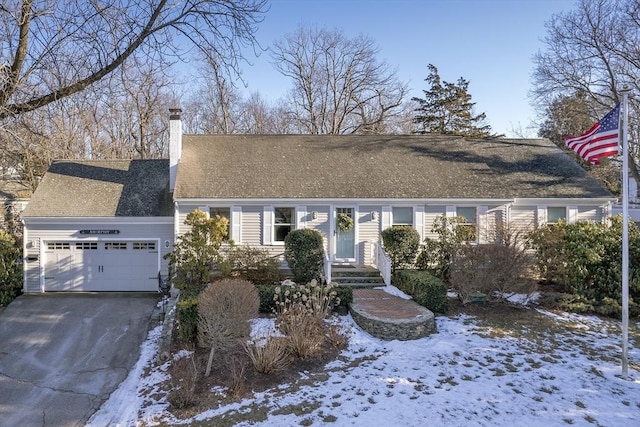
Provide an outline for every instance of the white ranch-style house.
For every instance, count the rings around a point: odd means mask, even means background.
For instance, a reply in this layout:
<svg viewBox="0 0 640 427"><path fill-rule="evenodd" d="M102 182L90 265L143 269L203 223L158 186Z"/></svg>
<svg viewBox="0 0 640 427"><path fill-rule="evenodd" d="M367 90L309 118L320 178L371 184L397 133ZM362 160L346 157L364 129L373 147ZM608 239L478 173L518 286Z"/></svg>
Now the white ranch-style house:
<svg viewBox="0 0 640 427"><path fill-rule="evenodd" d="M380 231L394 224L413 226L422 237L435 237L431 227L438 216L464 216L476 229L477 243L492 242L497 227L508 224L511 229L526 229L563 218L570 222L587 219L599 221L609 216L616 198L553 143L543 139L471 139L452 136L418 135L183 135L179 109L170 110L170 160L115 160L57 161L52 164L24 212L24 292L69 291L157 291L157 273L168 274L164 255L172 250L174 242L185 231L184 220L195 209L229 218L231 237L236 243L264 248L276 256L284 253L284 238L292 229L313 228L323 234L328 266L333 263L380 266ZM340 214L353 218L353 228L344 232L336 225Z"/></svg>

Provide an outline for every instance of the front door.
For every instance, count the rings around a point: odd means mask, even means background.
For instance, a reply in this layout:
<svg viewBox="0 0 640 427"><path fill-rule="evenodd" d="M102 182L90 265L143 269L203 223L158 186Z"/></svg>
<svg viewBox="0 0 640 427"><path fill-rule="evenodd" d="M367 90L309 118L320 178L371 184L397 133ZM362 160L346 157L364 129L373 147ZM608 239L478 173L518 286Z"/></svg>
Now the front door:
<svg viewBox="0 0 640 427"><path fill-rule="evenodd" d="M354 208L342 208L336 208L336 213L335 234L336 238L335 253L335 261L342 262L355 262L355 219Z"/></svg>

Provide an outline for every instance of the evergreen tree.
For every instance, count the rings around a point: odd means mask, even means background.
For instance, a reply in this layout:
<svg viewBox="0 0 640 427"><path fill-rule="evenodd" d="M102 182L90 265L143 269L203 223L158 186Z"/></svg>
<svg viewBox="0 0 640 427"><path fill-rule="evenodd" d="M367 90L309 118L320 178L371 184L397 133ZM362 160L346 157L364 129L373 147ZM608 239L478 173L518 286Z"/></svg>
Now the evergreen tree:
<svg viewBox="0 0 640 427"><path fill-rule="evenodd" d="M483 137L496 136L491 133L491 126L486 123L486 113L474 115L474 109L475 103L471 101L471 96L468 91L469 82L460 76L456 83L451 83L441 80L436 66L429 64L428 68L429 74L425 80L431 88L424 90L424 98L411 98L419 104L413 120L417 127L415 133L423 134L430 133L461 136L466 137Z"/></svg>

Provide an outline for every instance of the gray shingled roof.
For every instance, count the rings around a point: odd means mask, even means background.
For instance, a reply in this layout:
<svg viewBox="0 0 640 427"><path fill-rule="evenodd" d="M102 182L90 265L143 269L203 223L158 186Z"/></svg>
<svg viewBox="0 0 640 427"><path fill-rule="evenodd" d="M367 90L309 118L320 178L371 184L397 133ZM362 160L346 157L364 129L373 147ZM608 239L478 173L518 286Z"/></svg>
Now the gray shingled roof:
<svg viewBox="0 0 640 427"><path fill-rule="evenodd" d="M181 161L176 181L175 198L465 198L574 198L613 197L611 193L550 141L542 139L468 139L444 136L387 136L231 135L184 135Z"/></svg>
<svg viewBox="0 0 640 427"><path fill-rule="evenodd" d="M117 160L83 161L65 160L54 162L47 171L22 215L27 217L121 217L172 216L173 212L168 192L169 176L169 160Z"/></svg>

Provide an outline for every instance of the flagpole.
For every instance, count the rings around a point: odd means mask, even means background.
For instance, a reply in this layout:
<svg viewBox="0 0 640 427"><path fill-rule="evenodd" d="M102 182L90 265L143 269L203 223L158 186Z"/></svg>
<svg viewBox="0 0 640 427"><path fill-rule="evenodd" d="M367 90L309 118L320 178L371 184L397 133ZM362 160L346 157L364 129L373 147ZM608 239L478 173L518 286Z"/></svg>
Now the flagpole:
<svg viewBox="0 0 640 427"><path fill-rule="evenodd" d="M629 159L628 136L628 95L630 91L629 86L625 85L621 91L622 95L622 127L623 137L622 142L623 168L622 172L623 196L623 225L622 248L622 355L621 359L622 365L622 379L628 379L628 337L629 315L628 307L629 293L629 243L628 239L629 181L629 167L628 163Z"/></svg>

